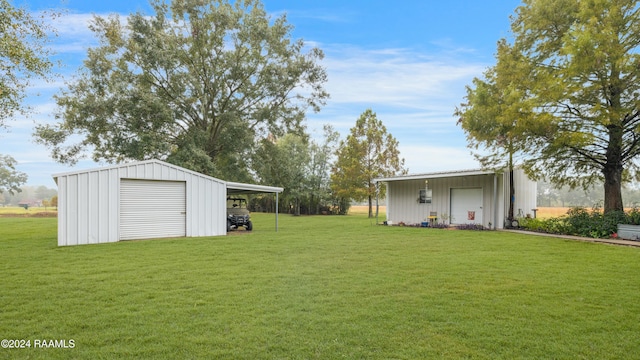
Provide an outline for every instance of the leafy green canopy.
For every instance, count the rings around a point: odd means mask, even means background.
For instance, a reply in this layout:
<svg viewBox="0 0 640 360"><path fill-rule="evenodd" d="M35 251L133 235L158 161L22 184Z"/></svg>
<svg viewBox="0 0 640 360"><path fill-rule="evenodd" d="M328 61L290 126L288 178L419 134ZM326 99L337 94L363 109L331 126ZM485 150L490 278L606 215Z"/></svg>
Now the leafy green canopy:
<svg viewBox="0 0 640 360"><path fill-rule="evenodd" d="M399 143L392 135L388 133L386 128L371 109L367 109L359 118L346 139L340 142L337 152L337 160L333 168L331 177L332 188L338 197L358 201L369 200L369 216L372 217L372 200L375 196L377 190L373 179L395 175L399 173L406 174L408 170L404 169L404 159L400 157L398 147ZM384 189L381 189L381 196L384 196Z"/></svg>
<svg viewBox="0 0 640 360"><path fill-rule="evenodd" d="M639 173L637 158L640 153L640 21L640 2L632 0L524 0L512 21L513 44L499 43L498 64L490 69L485 83L493 89L488 109L495 111L485 118L488 124L498 125L511 122L514 126L509 131L514 149L522 151L525 155L524 166L530 175L537 178L544 177L556 184L587 187L597 181L604 180L604 211L622 210L621 188L623 183ZM478 136L471 134L474 140L493 148L496 144L486 139L498 138L502 130L497 130L498 134L484 131ZM477 86L470 94L474 96L482 95L484 85L477 81ZM500 101L503 105L500 109L497 105Z"/></svg>
<svg viewBox="0 0 640 360"><path fill-rule="evenodd" d="M28 109L22 102L25 96L25 92L32 79L37 78L49 79L53 63L49 58L52 54L48 47L49 35L54 31L38 18L34 18L25 8L18 8L13 6L6 0L0 0L0 128L6 126L5 121L12 118L16 113L25 113ZM53 17L58 15L54 13L43 13L42 16Z"/></svg>
<svg viewBox="0 0 640 360"><path fill-rule="evenodd" d="M10 156L0 154L0 194L7 191L12 195L17 192L21 192L20 186L27 181L27 175L15 169L16 162L15 159Z"/></svg>
<svg viewBox="0 0 640 360"><path fill-rule="evenodd" d="M37 78L46 80L50 79L53 63L50 59L52 52L47 46L49 42L49 35L56 33L41 19L35 18L24 8L17 8L6 0L0 0L0 130L7 127L6 121L12 118L16 113L25 114L29 113L30 108L23 104L27 88L31 85L31 81ZM27 181L27 175L15 169L16 161L12 156L0 154L0 193L7 191L12 194L21 191L20 185ZM49 12L40 14L50 18L57 17L56 13Z"/></svg>
<svg viewBox="0 0 640 360"><path fill-rule="evenodd" d="M38 141L50 147L54 160L73 164L90 149L94 160L117 162L133 159L159 158L198 171L232 180L241 180L249 176L244 163L257 135L270 133L280 135L290 130L299 130L305 113L310 108L318 112L328 95L323 88L326 77L325 70L316 63L324 57L318 48L306 49L303 40L291 40L291 28L284 15L271 20L258 0L235 1L232 5L223 0L175 0L170 4L155 0L151 2L156 14L152 18L138 12L129 16L123 25L117 16L96 17L91 28L100 39L100 46L89 50L85 66L78 79L57 97L62 121L54 126L40 126L37 131ZM80 142L72 143L75 135L80 135Z"/></svg>

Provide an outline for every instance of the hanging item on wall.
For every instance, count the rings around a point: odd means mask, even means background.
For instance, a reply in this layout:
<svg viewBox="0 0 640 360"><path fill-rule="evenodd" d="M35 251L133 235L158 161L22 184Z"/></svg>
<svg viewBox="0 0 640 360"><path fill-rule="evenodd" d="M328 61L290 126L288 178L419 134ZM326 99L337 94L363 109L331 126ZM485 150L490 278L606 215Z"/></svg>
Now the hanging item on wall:
<svg viewBox="0 0 640 360"><path fill-rule="evenodd" d="M420 189L418 202L421 203L431 203L432 197L432 190L430 189Z"/></svg>
<svg viewBox="0 0 640 360"><path fill-rule="evenodd" d="M468 220L475 220L475 211L468 211Z"/></svg>

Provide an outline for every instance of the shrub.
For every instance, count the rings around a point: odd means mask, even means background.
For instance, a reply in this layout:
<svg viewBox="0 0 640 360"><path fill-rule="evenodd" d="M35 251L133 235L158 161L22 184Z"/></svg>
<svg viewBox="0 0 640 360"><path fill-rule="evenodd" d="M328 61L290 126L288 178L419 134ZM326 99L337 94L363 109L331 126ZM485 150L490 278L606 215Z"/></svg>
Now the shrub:
<svg viewBox="0 0 640 360"><path fill-rule="evenodd" d="M529 218L520 220L520 226L527 230L539 232L558 234L563 234L567 233L567 223L565 217L557 217L555 218L542 219L536 218Z"/></svg>
<svg viewBox="0 0 640 360"><path fill-rule="evenodd" d="M604 214L599 207L595 207L590 211L583 207L577 207L569 210L565 216L555 218L541 219L522 219L520 225L526 230L558 234L572 235L595 238L607 238L617 231L617 224L631 224L636 223L640 224L640 211L634 209L628 214L622 211L612 211Z"/></svg>
<svg viewBox="0 0 640 360"><path fill-rule="evenodd" d="M484 226L480 224L473 224L469 223L471 224L464 224L457 226L457 229L462 230L485 230Z"/></svg>

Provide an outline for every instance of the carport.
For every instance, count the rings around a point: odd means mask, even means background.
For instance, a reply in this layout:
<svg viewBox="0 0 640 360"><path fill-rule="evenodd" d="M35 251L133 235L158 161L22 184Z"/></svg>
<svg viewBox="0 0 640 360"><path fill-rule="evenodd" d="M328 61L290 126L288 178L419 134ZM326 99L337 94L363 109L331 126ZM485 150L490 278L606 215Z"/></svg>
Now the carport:
<svg viewBox="0 0 640 360"><path fill-rule="evenodd" d="M275 227L276 233L278 230L278 205L279 195L284 189L280 187L276 187L259 185L242 183L230 182L226 182L227 195L239 195L260 194L271 193L275 194L275 200L276 198L275 206L276 204L275 213Z"/></svg>

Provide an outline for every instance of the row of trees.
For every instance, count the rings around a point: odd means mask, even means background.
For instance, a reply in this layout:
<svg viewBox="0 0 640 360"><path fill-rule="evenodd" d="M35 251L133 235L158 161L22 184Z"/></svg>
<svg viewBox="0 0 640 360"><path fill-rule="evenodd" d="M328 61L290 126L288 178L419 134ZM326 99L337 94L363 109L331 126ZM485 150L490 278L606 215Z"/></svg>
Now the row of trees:
<svg viewBox="0 0 640 360"><path fill-rule="evenodd" d="M329 96L323 86L327 79L326 71L319 63L323 57L323 52L291 37L292 28L284 15L271 19L258 0L228 2L224 0L173 0L170 4L160 0L151 0L154 16L141 13L132 14L123 22L118 16L96 17L91 27L100 42L99 46L88 50L88 57L76 80L55 97L60 109L58 124L37 126L36 141L50 148L54 159L62 163L73 164L88 154L96 161L117 162L158 158L203 173L231 181L256 182L285 188L284 200L297 215L303 207L310 214L335 205L343 212L349 199L371 201L374 191L373 178L403 171L396 140L388 134L372 110L365 111L346 140L339 143L339 135L331 127L325 127L323 140L313 140L305 131L303 121L308 110L319 111Z"/></svg>
<svg viewBox="0 0 640 360"><path fill-rule="evenodd" d="M291 37L292 27L283 15L272 19L259 0L230 1L222 0L151 0L152 16L138 12L123 20L116 15L105 17L96 16L90 28L99 40L99 46L89 49L83 67L67 88L55 96L60 111L55 115L61 122L53 124L38 124L34 139L50 149L52 157L58 162L72 165L88 155L95 161L111 163L158 158L202 173L232 181L257 182L286 188L283 202L290 203L293 213L317 213L334 205L343 213L350 199L360 201L374 196L373 178L403 171L396 140L388 134L372 110L365 111L345 141L339 141L339 134L326 125L323 140L314 140L306 133L303 123L307 110L319 111L329 96L323 86L327 79L326 70L318 64L324 56L321 50ZM50 50L45 46L54 29L32 18L26 9L12 7L7 0L0 0L2 34L0 86L0 127L16 112L29 112L21 103L31 77L50 79L52 66ZM12 196L26 180L26 175L15 170L15 160L9 156L0 156L0 193L8 189Z"/></svg>
<svg viewBox="0 0 640 360"><path fill-rule="evenodd" d="M455 111L459 121L479 159L488 167L511 168L520 164L533 179L546 178L557 186L582 187L586 189L596 183L602 184L604 191L604 212L623 210L622 185L640 176L637 159L640 152L640 55L640 7L638 1L626 0L583 1L577 0L524 0L512 20L512 42L503 39L498 42L496 64L487 70L482 79L476 78L467 89L466 102Z"/></svg>
<svg viewBox="0 0 640 360"><path fill-rule="evenodd" d="M51 199L57 195L57 190L49 188L45 186L21 186L18 190L11 192L6 192L0 193L0 206L17 206L20 202L31 201L44 201L46 200L51 201Z"/></svg>
<svg viewBox="0 0 640 360"><path fill-rule="evenodd" d="M285 200L290 206L291 212L298 215L302 212L308 214L317 214L326 212L342 214L347 212L350 201L369 201L369 216L373 216L372 201L378 191L373 180L378 177L390 176L399 173L406 173L404 166L404 159L400 158L397 140L388 132L382 122L372 110L368 109L358 119L346 139L340 140L340 136L331 126L325 125L322 141L310 140L307 135L287 134L278 140L272 137L262 139L252 158L254 170L257 178L264 183L285 188Z"/></svg>

